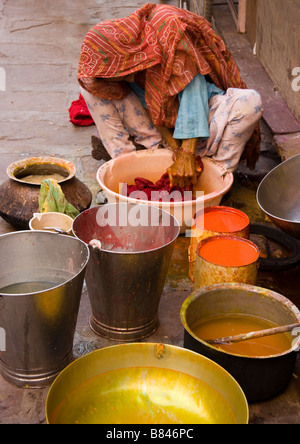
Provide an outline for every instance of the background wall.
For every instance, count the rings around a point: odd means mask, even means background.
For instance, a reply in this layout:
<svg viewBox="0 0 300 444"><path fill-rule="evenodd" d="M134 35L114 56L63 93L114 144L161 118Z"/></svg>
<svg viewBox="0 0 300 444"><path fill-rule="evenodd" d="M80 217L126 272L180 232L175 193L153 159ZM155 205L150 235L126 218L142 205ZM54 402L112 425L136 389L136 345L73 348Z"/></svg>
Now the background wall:
<svg viewBox="0 0 300 444"><path fill-rule="evenodd" d="M298 121L300 121L300 91L294 91L292 87L292 83L295 78L292 74L293 69L300 66L300 33L299 29L300 19L300 0L274 0L247 0L247 31L248 37L252 45L256 42L257 57L278 89Z"/></svg>
<svg viewBox="0 0 300 444"><path fill-rule="evenodd" d="M257 34L256 30L257 24L257 0L247 0L246 24L246 28L248 38L253 48L256 42L256 34Z"/></svg>

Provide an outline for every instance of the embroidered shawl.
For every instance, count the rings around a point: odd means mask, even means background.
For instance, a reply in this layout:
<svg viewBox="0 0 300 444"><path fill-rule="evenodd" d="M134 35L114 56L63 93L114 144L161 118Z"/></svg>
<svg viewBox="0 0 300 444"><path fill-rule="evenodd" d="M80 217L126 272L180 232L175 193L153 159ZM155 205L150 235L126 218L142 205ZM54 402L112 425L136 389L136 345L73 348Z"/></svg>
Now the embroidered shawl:
<svg viewBox="0 0 300 444"><path fill-rule="evenodd" d="M220 88L226 91L229 87L246 88L234 59L224 42L215 32L208 21L202 17L189 11L169 5L160 5L148 3L127 17L103 22L93 27L86 36L82 45L78 73L78 79L80 84L91 93L108 100L121 99L131 90L127 82L122 81L122 77L145 70L145 98L153 123L158 126L165 126L174 129L179 107L177 96L191 81L198 73L209 75L212 81ZM116 83L115 79L121 80Z"/></svg>

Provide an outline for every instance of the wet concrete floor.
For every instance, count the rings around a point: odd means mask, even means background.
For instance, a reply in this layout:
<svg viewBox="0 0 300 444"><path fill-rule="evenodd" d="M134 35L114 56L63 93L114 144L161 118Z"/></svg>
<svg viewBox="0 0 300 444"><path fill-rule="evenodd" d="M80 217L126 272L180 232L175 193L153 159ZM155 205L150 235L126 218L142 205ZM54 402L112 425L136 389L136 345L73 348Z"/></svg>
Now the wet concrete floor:
<svg viewBox="0 0 300 444"><path fill-rule="evenodd" d="M188 276L188 259L187 250L191 239L181 235L176 242L159 309L159 316L160 324L158 330L152 335L143 341L148 342L155 342L183 346L183 329L179 315L180 309L183 302L193 290L193 285ZM0 423L45 423L44 409L48 388L40 389L21 389L13 387L0 376ZM250 424L278 424L282 423L291 424L299 423L300 395L300 363L298 355L296 367L290 384L284 392L277 397L268 401L250 405ZM87 290L84 288L74 342L74 358L78 358L89 352L108 346L115 345L116 342L98 336L89 328L90 306ZM233 187L220 203L240 209L248 215L252 223L268 223L256 202L256 192L255 187L243 186L241 178L236 177ZM276 273L259 271L257 285L274 290L284 295L300 307L299 290L299 275L300 267L288 271Z"/></svg>
<svg viewBox="0 0 300 444"><path fill-rule="evenodd" d="M100 163L92 159L90 139L96 128L75 128L69 123L67 110L72 100L78 99L78 88L76 82L76 69L81 41L92 24L111 17L122 17L141 6L143 2L137 1L133 6L124 6L115 1L108 2L88 0L59 1L1 0L0 32L1 43L0 66L4 66L8 75L6 92L0 92L4 107L0 111L0 184L6 180L6 167L14 161L35 155L53 155L73 161L77 168L77 177L91 189L94 198L93 205L99 188L95 178ZM179 315L181 305L193 290L193 286L188 276L188 261L187 250L190 240L181 234L176 243L159 309L160 324L158 330L144 341L164 343L183 346L183 330ZM224 197L221 204L237 208L245 212L253 223L270 223L260 209L256 201L256 188L262 177L279 162L272 143L272 134L263 125L263 141L261 158L256 171L251 173L242 167L236 172L234 186ZM19 389L9 384L0 375L0 424L45 424L45 401L49 388L39 389ZM300 359L298 354L296 367L289 387L277 397L262 403L250 404L250 424L300 424ZM90 306L87 292L84 288L74 342L74 359L102 347L113 345L116 343L98 336L89 328ZM257 285L278 291L300 307L299 280L299 266L289 271L273 273L259 271ZM16 229L0 218L0 235ZM274 251L278 255L278 247L272 247Z"/></svg>

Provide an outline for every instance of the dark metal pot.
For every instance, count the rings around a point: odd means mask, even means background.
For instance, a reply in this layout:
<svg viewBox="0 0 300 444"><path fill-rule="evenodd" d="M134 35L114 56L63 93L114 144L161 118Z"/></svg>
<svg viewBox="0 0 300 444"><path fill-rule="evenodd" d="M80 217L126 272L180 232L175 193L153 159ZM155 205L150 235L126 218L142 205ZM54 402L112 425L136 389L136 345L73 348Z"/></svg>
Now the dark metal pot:
<svg viewBox="0 0 300 444"><path fill-rule="evenodd" d="M234 355L214 347L196 336L193 331L196 325L202 320L224 314L237 313L257 316L271 321L278 325L282 325L300 322L300 312L296 306L284 296L269 290L244 284L227 283L205 287L192 293L184 302L181 309L181 320L184 327L184 347L199 353L215 361L229 372L241 386L249 402L259 402L273 397L279 394L286 388L290 381L294 370L297 352L300 344L300 337L294 337L295 332L290 332L294 339L290 349L281 354L263 357L250 357L239 355Z"/></svg>

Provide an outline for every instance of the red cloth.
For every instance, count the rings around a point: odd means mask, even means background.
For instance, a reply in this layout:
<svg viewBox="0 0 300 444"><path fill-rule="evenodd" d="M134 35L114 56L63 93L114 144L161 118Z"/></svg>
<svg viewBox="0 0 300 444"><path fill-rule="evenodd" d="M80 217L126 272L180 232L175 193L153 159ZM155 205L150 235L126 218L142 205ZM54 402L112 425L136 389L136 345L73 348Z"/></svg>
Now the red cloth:
<svg viewBox="0 0 300 444"><path fill-rule="evenodd" d="M171 189L168 173L165 173L155 184L149 180L139 177L135 178L135 185L130 185L126 184L127 188L126 193L124 188L124 194L122 191L122 194L132 198L144 200L167 201L180 201L184 200L184 192L187 191L191 192L193 188L187 188L183 189L179 187L172 187ZM152 197L157 197L157 194L151 195L152 192L159 192L159 199ZM188 200L192 200L192 196L190 195ZM170 198L170 193L173 193ZM176 190L179 193L175 193ZM144 198L146 194L147 198Z"/></svg>
<svg viewBox="0 0 300 444"><path fill-rule="evenodd" d="M75 101L73 101L70 108L69 107L70 121L74 124L80 126L89 126L94 124L94 122L84 99L82 95L80 93L79 99Z"/></svg>
<svg viewBox="0 0 300 444"><path fill-rule="evenodd" d="M163 202L163 201L170 202L178 202L186 200L192 200L193 198L192 194L193 188L192 186L184 188L178 187L171 187L169 177L167 172L162 175L162 176L155 184L151 181L140 177L135 178L135 185L131 185L125 184L122 191L122 195L136 199L156 201ZM203 172L204 166L201 157L197 155L196 159ZM152 195L151 192L156 192L156 194Z"/></svg>

